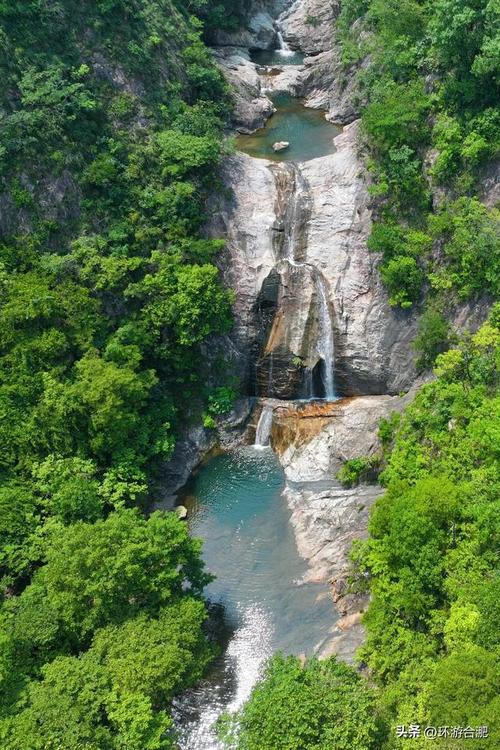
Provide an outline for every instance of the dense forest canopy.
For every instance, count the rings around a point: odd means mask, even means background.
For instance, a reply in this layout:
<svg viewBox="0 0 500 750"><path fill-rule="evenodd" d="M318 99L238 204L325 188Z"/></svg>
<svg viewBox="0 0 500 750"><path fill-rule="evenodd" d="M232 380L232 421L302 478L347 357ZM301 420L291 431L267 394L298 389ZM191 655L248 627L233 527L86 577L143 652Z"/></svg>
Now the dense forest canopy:
<svg viewBox="0 0 500 750"><path fill-rule="evenodd" d="M346 71L357 70L358 97L367 104L362 110L362 123L371 156L372 194L377 203L377 220L370 242L370 249L383 254L381 272L393 305L409 308L421 299L422 292L427 293L429 309L437 316L455 303L483 294L497 297L500 292L500 218L497 207L487 208L479 201L488 165L500 152L500 14L496 0L405 0L403 4L385 0L343 0L337 30Z"/></svg>
<svg viewBox="0 0 500 750"><path fill-rule="evenodd" d="M221 151L221 129L230 105L226 86L201 39L199 23L180 14L169 2L33 3L0 5L4 40L2 122L2 284L1 331L2 474L9 505L17 495L30 511L24 540L16 556L16 569L4 566L4 586L12 586L32 569L29 536L51 516L65 523L99 518L111 509L134 504L147 496L155 464L170 456L179 412L197 419L210 397L217 409L217 396L202 385L200 345L211 333L229 330L231 294L221 288L213 258L221 243L199 238L204 203ZM77 497L83 491L87 499L83 505Z"/></svg>
<svg viewBox="0 0 500 750"><path fill-rule="evenodd" d="M231 294L223 288L213 261L222 244L201 238L205 198L216 186L215 171L223 149L222 129L231 106L229 91L202 39L203 26L194 11L217 20L221 4L140 0L0 2L0 207L0 399L2 456L0 470L0 574L2 598L0 648L0 743L3 748L163 749L171 746L169 704L174 694L199 678L212 655L202 629L206 613L200 594L207 579L200 561L200 548L176 516L157 514L146 521L131 507L146 504L153 496L156 472L173 451L179 419L196 421L229 408L233 385L220 379L219 389L208 386L200 347L211 334L227 331L231 324Z"/></svg>

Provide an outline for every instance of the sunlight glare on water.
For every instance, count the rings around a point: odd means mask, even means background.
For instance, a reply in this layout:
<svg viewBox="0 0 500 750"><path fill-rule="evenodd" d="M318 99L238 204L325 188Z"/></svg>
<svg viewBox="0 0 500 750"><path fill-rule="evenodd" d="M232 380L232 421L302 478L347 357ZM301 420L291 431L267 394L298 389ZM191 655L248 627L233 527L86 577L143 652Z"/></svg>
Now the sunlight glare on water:
<svg viewBox="0 0 500 750"><path fill-rule="evenodd" d="M283 474L272 451L259 451L249 448L214 458L200 471L182 501L190 510L191 532L204 540L203 556L208 568L218 578L206 588L206 596L213 602L221 603L225 609L225 619L232 633L226 651L217 661L207 679L175 702L174 712L181 750L221 750L214 724L223 711L236 711L249 696L268 658L279 650L289 653L312 653L327 637L334 620L333 606L327 596L317 596L327 591L327 586L298 583L308 568L297 552L287 506L281 495L284 484Z"/></svg>

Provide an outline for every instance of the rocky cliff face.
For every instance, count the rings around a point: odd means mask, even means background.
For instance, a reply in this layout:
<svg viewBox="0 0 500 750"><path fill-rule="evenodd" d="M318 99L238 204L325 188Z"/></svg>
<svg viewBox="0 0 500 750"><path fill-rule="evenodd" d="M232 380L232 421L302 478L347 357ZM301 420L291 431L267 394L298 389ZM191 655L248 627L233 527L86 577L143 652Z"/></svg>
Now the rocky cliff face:
<svg viewBox="0 0 500 750"><path fill-rule="evenodd" d="M345 461L372 454L381 447L377 435L379 421L395 411L401 411L411 397L381 395L340 399L334 402L320 403L282 404L275 408L272 432L273 446L289 482L319 482L333 479Z"/></svg>
<svg viewBox="0 0 500 750"><path fill-rule="evenodd" d="M247 50L237 49L235 36L215 53L237 91L236 128L246 133L263 124L272 104L269 98L276 91L304 97L308 105L324 109L329 119L347 124L335 140L335 153L305 162L279 164L238 153L228 158L221 171L227 194L212 203L209 232L227 239L221 265L227 284L236 290L235 327L231 337L232 358L249 394L264 397L263 412L271 430L271 443L288 478L285 493L299 550L309 564L308 579L332 582L335 600L342 616L334 628L324 655L335 652L350 661L363 636L361 616L366 600L345 594L345 578L352 539L365 535L370 507L382 491L378 486L342 487L334 477L344 461L378 451L378 420L403 407L409 399L391 395L410 388L415 379L411 342L417 332L413 315L391 309L377 271L378 258L368 252L366 243L371 227L367 176L359 144L359 128L352 96L352 81L340 81L340 64L333 31L339 3L320 0L299 0L288 4L273 25L290 47L306 53L304 64L262 69L253 64ZM292 403L299 397L328 395L327 364L332 366L333 388L341 395L356 396L329 403ZM260 45L253 29L252 48Z"/></svg>
<svg viewBox="0 0 500 750"><path fill-rule="evenodd" d="M224 71L233 93L234 107L232 118L232 124L235 130L241 133L251 133L262 127L274 111L274 106L264 91L263 79L257 72L257 68L250 60L248 48L228 46L216 48L213 53L217 61Z"/></svg>
<svg viewBox="0 0 500 750"><path fill-rule="evenodd" d="M211 234L227 238L226 252L221 264L227 283L236 290L234 345L239 353L237 370L243 376L248 394L286 399L325 394L325 345L334 349L334 378L336 391L343 395L397 393L410 387L415 378L414 359L411 343L417 330L413 313L391 309L377 269L378 258L367 251L366 243L371 227L367 176L359 149L359 124L355 120L335 139L336 153L301 163L280 165L238 154L228 159L221 174L230 196L212 204ZM338 3L319 0L299 0L289 4L273 24L290 46L310 54L303 65L286 65L264 71L251 62L247 49L222 47L215 52L236 92L236 125L246 133L263 124L273 106L267 95L277 91L307 96L307 103L327 109L330 117L343 106L336 79L334 22L339 10ZM258 46L255 28L268 28L262 17L262 6L257 3L251 46ZM325 314L330 317L331 333L323 331ZM241 35L232 36L227 42L243 42ZM269 35L265 44L277 45ZM346 110L340 120L350 120Z"/></svg>
<svg viewBox="0 0 500 750"><path fill-rule="evenodd" d="M290 399L307 395L303 365L313 372L321 357L313 348L313 342L318 340L318 286L313 275L321 274L327 292L333 327L335 379L337 390L345 395L395 393L409 388L415 377L411 342L415 334L415 322L411 314L390 308L377 271L378 258L367 251L366 242L371 226L366 176L358 152L358 123L352 123L335 140L337 153L285 168L266 161L239 154L230 158L224 166L223 179L230 191L230 197L212 205L211 232L228 240L222 266L227 283L236 290L234 342L240 354L240 372L245 372L249 393ZM272 390L265 385L272 377L276 385Z"/></svg>

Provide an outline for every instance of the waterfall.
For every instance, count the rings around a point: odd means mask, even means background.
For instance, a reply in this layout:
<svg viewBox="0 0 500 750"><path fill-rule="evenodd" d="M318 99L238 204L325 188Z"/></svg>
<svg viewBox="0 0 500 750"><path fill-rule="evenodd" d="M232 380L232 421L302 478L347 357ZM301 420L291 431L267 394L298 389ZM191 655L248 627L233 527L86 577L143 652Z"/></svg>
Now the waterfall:
<svg viewBox="0 0 500 750"><path fill-rule="evenodd" d="M283 56L290 56L294 55L294 51L290 48L288 44L284 39L281 31L279 29L277 32L278 49L279 53Z"/></svg>
<svg viewBox="0 0 500 750"><path fill-rule="evenodd" d="M254 446L261 449L269 446L270 437L273 419L273 409L270 405L265 405L261 413L259 421L257 426Z"/></svg>
<svg viewBox="0 0 500 750"><path fill-rule="evenodd" d="M308 185L300 169L297 164L291 162L270 167L276 181L277 193L276 213L282 232L276 234L276 253L278 257L289 262L293 266L305 265L300 262L306 260L307 250L307 230L311 212L311 199Z"/></svg>
<svg viewBox="0 0 500 750"><path fill-rule="evenodd" d="M271 328L266 333L266 340L256 372L263 371L260 381L263 394L288 399L295 394L311 399L318 398L335 399L334 376L334 337L333 318L328 283L321 271L308 257L309 225L313 204L308 183L298 163L290 162L269 167L275 178L276 188L274 246L277 270L280 276L280 289ZM263 411L258 430L264 429L267 417ZM256 438L256 445L267 445L267 435L265 439ZM278 371L278 382L276 387L273 369ZM296 359L304 369L298 374ZM284 390L289 386L289 394Z"/></svg>
<svg viewBox="0 0 500 750"><path fill-rule="evenodd" d="M311 368L307 367L304 372L305 392L305 397L309 399L314 399L314 394L313 373Z"/></svg>
<svg viewBox="0 0 500 750"><path fill-rule="evenodd" d="M334 347L333 324L330 306L328 299L328 291L326 286L326 282L322 274L318 271L316 275L316 281L318 300L318 336L317 347L318 353L322 359L324 364L322 376L326 399L330 400L335 398L334 379Z"/></svg>

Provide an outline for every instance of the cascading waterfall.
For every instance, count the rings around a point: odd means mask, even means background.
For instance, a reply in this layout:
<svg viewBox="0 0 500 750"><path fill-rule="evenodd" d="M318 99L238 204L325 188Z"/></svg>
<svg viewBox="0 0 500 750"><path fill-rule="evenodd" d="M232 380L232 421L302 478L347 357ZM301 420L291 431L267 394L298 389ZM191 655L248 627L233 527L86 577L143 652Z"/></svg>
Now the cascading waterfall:
<svg viewBox="0 0 500 750"><path fill-rule="evenodd" d="M327 283L320 270L308 261L307 254L308 227L312 206L308 185L299 165L292 162L271 167L276 181L277 193L276 213L277 217L276 251L283 287L291 284L295 295L305 299L306 295L301 293L301 289L312 288L310 313L304 324L302 341L295 339L295 352L307 363L304 369L303 379L304 395L308 398L325 398L329 400L335 399L334 374L334 338L333 319ZM271 375L273 351L268 353L268 393L273 394ZM294 321L288 317L288 326L294 326ZM273 335L271 330L269 342Z"/></svg>
<svg viewBox="0 0 500 750"><path fill-rule="evenodd" d="M273 419L273 409L270 405L265 405L261 413L257 427L254 446L257 448L261 449L269 446Z"/></svg>
<svg viewBox="0 0 500 750"><path fill-rule="evenodd" d="M269 166L276 183L273 232L273 262L269 264L251 319L252 341L251 357L255 355L255 393L268 396L257 404L261 409L253 445L234 451L233 455L217 456L196 476L196 491L189 490L191 501L197 497L189 516L191 532L204 538L204 558L215 579L207 588L207 598L224 606L224 620L232 629L229 645L205 681L173 702L179 750L222 750L216 723L222 712L238 710L249 696L270 654L278 652L309 655L320 651L330 639L332 616L327 587L322 592L306 578L305 561L298 558L294 539L287 526L289 511L282 499L284 479L273 451L269 449L274 416L280 405L269 397L288 399L307 395L311 398L334 399L334 320L328 280L308 255L309 229L314 200L299 162L275 162ZM290 64L293 54L276 22L279 53ZM297 558L286 555L289 544Z"/></svg>
<svg viewBox="0 0 500 750"><path fill-rule="evenodd" d="M316 275L317 285L318 319L318 336L317 349L323 361L322 377L326 399L331 400L335 398L334 375L334 347L333 324L330 306L328 299L328 291L326 286L326 282L319 270Z"/></svg>
<svg viewBox="0 0 500 750"><path fill-rule="evenodd" d="M271 167L276 184L277 192L276 214L280 232L276 237L276 253L279 258L287 261L292 265L296 266L305 265L300 262L306 260L307 248L307 228L311 212L311 202L307 183L297 165L292 162Z"/></svg>
<svg viewBox="0 0 500 750"><path fill-rule="evenodd" d="M277 32L278 50L281 55L285 57L293 55L294 51L290 48L288 44L284 39L281 31L279 29Z"/></svg>

